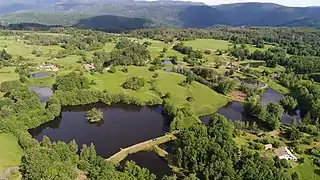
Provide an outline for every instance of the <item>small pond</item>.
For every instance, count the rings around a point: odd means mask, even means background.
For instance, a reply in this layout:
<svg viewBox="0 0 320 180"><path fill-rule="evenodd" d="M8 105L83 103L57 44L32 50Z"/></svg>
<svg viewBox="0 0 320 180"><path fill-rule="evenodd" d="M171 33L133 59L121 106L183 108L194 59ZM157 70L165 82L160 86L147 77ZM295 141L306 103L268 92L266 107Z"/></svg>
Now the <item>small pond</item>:
<svg viewBox="0 0 320 180"><path fill-rule="evenodd" d="M240 65L254 68L257 68L261 66L266 66L266 62L259 61L257 62L253 62L245 63L241 63Z"/></svg>
<svg viewBox="0 0 320 180"><path fill-rule="evenodd" d="M109 106L102 104L93 104L91 105L69 107L63 108L61 116L34 129L30 129L29 131L33 137L39 141L41 141L44 135L48 136L53 141L63 141L68 142L74 139L80 147L83 143L89 145L93 143L96 147L97 154L105 158L109 157L117 152L122 148L128 147L137 143L141 142L164 135L169 130L169 126L171 119L162 115L162 106L149 107L145 106L141 107L132 105L117 104ZM88 123L85 117L87 111L93 108L94 107L102 110L104 114L104 121L99 124L92 124Z"/></svg>
<svg viewBox="0 0 320 180"><path fill-rule="evenodd" d="M52 95L53 93L52 89L48 87L42 87L44 88L38 87L29 87L38 94L40 99L40 102L47 102Z"/></svg>
<svg viewBox="0 0 320 180"><path fill-rule="evenodd" d="M264 105L267 105L272 102L275 103L279 103L280 101L284 96L285 95L281 94L278 92L270 88L267 88L262 95L261 99L261 103Z"/></svg>
<svg viewBox="0 0 320 180"><path fill-rule="evenodd" d="M169 168L168 163L166 160L159 156L153 151L142 151L137 153L128 155L126 159L120 163L123 163L128 160L132 160L132 161L136 162L136 164L142 167L146 167L147 168L157 176L158 178L159 179L165 175L172 175L172 171L170 167Z"/></svg>
<svg viewBox="0 0 320 180"><path fill-rule="evenodd" d="M266 84L262 82L257 79L249 78L245 79L240 79L241 84L244 84L251 88L261 88L265 86Z"/></svg>
<svg viewBox="0 0 320 180"><path fill-rule="evenodd" d="M33 78L34 79L39 78L52 77L52 74L44 72L36 72L38 73L33 73L29 74L29 78Z"/></svg>
<svg viewBox="0 0 320 180"><path fill-rule="evenodd" d="M228 103L225 107L220 108L217 113L218 113L225 116L226 117L231 120L250 121L255 121L256 119L255 117L249 116L244 113L244 109L242 104L239 102L234 102L236 101ZM283 95L276 91L272 89L268 88L263 94L261 98L261 101L263 105L267 105L271 102L279 103ZM295 117L297 121L298 122L302 121L300 116L299 111L297 111L297 115L293 116L287 115L289 114L284 114L282 118L282 124L290 125ZM211 117L210 115L208 116L204 116L200 117L200 120L204 123L208 123Z"/></svg>

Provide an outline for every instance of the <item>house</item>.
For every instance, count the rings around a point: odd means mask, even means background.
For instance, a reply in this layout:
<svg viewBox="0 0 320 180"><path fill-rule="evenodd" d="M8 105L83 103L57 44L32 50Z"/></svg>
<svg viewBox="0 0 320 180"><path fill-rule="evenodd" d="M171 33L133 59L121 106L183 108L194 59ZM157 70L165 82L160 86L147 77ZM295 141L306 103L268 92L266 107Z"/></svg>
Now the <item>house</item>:
<svg viewBox="0 0 320 180"><path fill-rule="evenodd" d="M265 144L264 147L265 150L272 149L273 148L272 144Z"/></svg>
<svg viewBox="0 0 320 180"><path fill-rule="evenodd" d="M85 70L95 70L95 67L93 63L89 64L86 64L84 67Z"/></svg>
<svg viewBox="0 0 320 180"><path fill-rule="evenodd" d="M45 64L38 67L42 70L53 71L58 71L59 69L57 66L53 65L47 65Z"/></svg>
<svg viewBox="0 0 320 180"><path fill-rule="evenodd" d="M297 161L297 157L294 156L287 147L283 147L279 148L274 150L274 151L277 157L278 155L279 159L283 159Z"/></svg>

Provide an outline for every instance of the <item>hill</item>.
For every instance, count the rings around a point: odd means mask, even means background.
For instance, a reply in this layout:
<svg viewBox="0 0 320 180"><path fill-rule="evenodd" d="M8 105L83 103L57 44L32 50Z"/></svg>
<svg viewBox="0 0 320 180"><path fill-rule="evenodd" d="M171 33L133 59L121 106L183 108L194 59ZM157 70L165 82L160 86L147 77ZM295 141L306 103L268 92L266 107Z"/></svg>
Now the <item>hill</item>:
<svg viewBox="0 0 320 180"><path fill-rule="evenodd" d="M306 27L319 27L320 15L320 7L288 7L270 3L245 3L227 4L215 6L209 6L202 3L198 3L181 1L154 1L150 2L146 1L122 0L121 1L109 0L96 0L92 1L86 0L49 0L51 1L42 0L34 4L35 0L29 0L27 1L14 1L11 3L0 4L0 20L2 24L28 22L37 23L63 25L78 24L80 20L97 16L105 15L120 16L134 18L140 18L149 20L158 24L164 24L168 26L191 28L202 28L211 27L217 25L240 26L283 26ZM92 19L97 20L101 23L101 19Z"/></svg>

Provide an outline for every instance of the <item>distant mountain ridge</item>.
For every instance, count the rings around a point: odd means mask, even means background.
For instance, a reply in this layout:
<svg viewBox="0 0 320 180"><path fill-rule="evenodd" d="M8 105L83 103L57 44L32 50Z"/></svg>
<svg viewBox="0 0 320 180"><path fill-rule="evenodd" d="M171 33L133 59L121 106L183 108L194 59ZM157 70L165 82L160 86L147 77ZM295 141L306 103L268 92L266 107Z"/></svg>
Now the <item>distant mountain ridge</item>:
<svg viewBox="0 0 320 180"><path fill-rule="evenodd" d="M226 4L214 6L209 6L203 3L199 3L183 1L173 1L169 0L153 1L115 0L24 0L26 1L13 0L12 3L0 3L0 20L3 25L11 23L18 23L25 22L51 24L54 23L58 25L67 25L76 24L85 18L90 18L94 20L99 20L99 23L103 23L102 19L93 17L100 17L104 15L121 16L131 18L139 18L148 21L147 24L159 24L168 26L192 28L205 28L217 25L240 26L279 26L302 27L320 27L320 7L288 7L276 4L268 3L244 3Z"/></svg>

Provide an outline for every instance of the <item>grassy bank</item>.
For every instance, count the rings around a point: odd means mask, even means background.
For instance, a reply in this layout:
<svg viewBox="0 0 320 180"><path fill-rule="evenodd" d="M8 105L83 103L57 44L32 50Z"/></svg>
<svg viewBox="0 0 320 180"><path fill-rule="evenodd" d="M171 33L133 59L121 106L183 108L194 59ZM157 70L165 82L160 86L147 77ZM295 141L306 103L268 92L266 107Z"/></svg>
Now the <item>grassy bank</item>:
<svg viewBox="0 0 320 180"><path fill-rule="evenodd" d="M10 167L19 165L20 163L21 157L23 154L23 152L18 143L17 138L10 134L0 134L0 144L1 142L0 151L0 174L2 174L5 170L6 169Z"/></svg>

